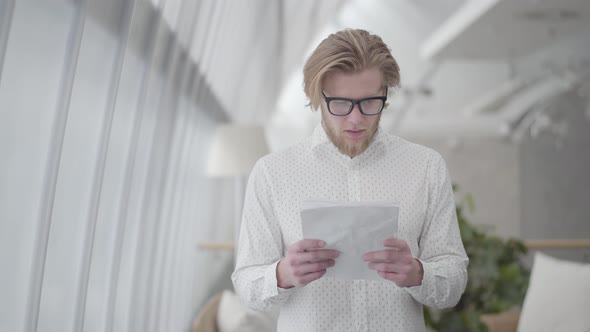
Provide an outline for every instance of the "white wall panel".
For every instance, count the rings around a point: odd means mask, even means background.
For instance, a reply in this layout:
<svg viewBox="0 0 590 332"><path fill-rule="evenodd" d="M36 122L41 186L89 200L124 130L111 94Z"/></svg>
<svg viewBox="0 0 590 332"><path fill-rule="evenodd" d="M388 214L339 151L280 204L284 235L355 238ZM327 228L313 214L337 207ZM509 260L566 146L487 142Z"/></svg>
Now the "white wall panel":
<svg viewBox="0 0 590 332"><path fill-rule="evenodd" d="M86 255L88 242L93 241L92 230L94 218L93 213L95 190L95 175L100 162L100 151L106 118L109 92L116 57L117 43L114 37L92 19L86 19L83 35L69 107L67 121L58 174L44 276L39 325L54 331L72 331L77 329L78 308L85 303L79 303L80 292L86 292L85 281L85 266L88 262Z"/></svg>
<svg viewBox="0 0 590 332"><path fill-rule="evenodd" d="M205 285L216 281L199 275L198 257L208 257L208 253L197 251L197 235L203 232L204 217L210 215L211 202L205 199L210 189L203 170L210 136L217 120L226 118L216 97L188 52L190 45L182 45L169 26L184 27L187 41L195 41L195 19L203 6L177 1L168 13L178 12L175 24L162 24L162 9L168 8L163 0L156 9L151 1L139 0L48 3L24 0L16 3L10 22L4 21L0 29L6 43L1 43L0 110L0 220L0 268L11 273L0 273L0 331L164 331L187 330L198 307L214 289ZM205 287L202 293L195 291L195 284Z"/></svg>
<svg viewBox="0 0 590 332"><path fill-rule="evenodd" d="M14 12L14 0L5 0L0 3L0 78L2 73L2 67L4 63L4 58L6 50L6 46L11 25L12 19Z"/></svg>
<svg viewBox="0 0 590 332"><path fill-rule="evenodd" d="M2 158L0 165L0 268L0 293L4 295L0 301L0 331L19 331L25 328L30 283L33 271L33 259L38 257L35 250L45 183L46 162L52 153L50 146L61 90L61 83L69 33L74 17L74 10L67 2L41 3L26 0L15 3L14 14L10 28L0 84L0 154Z"/></svg>

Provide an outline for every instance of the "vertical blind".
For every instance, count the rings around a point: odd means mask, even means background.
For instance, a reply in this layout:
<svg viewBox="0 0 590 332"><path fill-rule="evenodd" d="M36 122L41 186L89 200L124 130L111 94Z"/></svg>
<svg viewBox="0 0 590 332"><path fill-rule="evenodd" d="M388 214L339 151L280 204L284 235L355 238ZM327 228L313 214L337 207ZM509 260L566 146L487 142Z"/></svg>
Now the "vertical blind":
<svg viewBox="0 0 590 332"><path fill-rule="evenodd" d="M197 250L197 241L224 233L223 223L211 225L202 221L216 216L210 201L225 185L222 179L215 184L205 178L204 167L209 140L217 123L229 120L197 60L209 56L204 45L212 42L210 34L202 32L226 5L226 1L192 1L92 0L70 1L1 0L0 5L0 285L0 331L187 331L197 309L209 294L210 272L231 266L231 256L210 256Z"/></svg>

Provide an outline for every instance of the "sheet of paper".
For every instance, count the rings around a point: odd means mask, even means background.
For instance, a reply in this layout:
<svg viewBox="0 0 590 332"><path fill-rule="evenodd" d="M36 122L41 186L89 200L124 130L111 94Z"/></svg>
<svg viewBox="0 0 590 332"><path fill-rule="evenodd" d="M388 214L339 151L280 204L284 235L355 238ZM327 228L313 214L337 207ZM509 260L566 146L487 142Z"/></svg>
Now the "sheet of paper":
<svg viewBox="0 0 590 332"><path fill-rule="evenodd" d="M302 204L301 214L303 235L303 239L319 239L326 242L325 249L336 249L342 253L336 260L335 266L328 268L324 277L331 277L347 280L383 280L375 271L368 268L367 264L362 258L364 253L377 250L384 250L383 241L388 238L396 236L398 223L399 205L394 202L341 202L319 201L307 201Z"/></svg>

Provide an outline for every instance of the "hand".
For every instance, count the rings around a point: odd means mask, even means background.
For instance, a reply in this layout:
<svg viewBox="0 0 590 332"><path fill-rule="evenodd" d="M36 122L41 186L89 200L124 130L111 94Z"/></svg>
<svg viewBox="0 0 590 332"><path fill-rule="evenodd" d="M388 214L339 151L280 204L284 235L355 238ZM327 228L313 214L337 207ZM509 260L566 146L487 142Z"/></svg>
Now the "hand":
<svg viewBox="0 0 590 332"><path fill-rule="evenodd" d="M276 271L278 287L282 288L301 287L321 277L325 274L328 267L334 266L335 262L335 258L339 256L339 251L335 250L321 249L325 246L325 242L320 240L310 240L304 239L293 244L288 248L287 255L278 262ZM320 249L322 250L308 250L310 249Z"/></svg>
<svg viewBox="0 0 590 332"><path fill-rule="evenodd" d="M383 278L392 281L397 285L401 287L408 287L422 285L423 269L421 262L412 256L410 249L405 240L390 238L384 241L384 246L391 248L379 251L370 252L363 255L363 259L368 262L368 267L376 271Z"/></svg>

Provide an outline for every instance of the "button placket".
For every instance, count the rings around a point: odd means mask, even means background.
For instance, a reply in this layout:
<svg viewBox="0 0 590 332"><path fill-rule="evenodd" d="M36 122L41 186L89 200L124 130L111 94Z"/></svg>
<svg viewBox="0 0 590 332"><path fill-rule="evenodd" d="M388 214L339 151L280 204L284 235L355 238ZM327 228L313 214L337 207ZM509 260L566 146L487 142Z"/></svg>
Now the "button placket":
<svg viewBox="0 0 590 332"><path fill-rule="evenodd" d="M360 188L360 173L358 161L354 160L349 166L348 171L349 196L349 201L361 201Z"/></svg>
<svg viewBox="0 0 590 332"><path fill-rule="evenodd" d="M368 313L367 309L369 304L367 291L366 284L364 280L354 280L355 297L355 301L357 301L358 305L354 307L358 309L353 313L355 318L356 326L357 331L369 331L368 318Z"/></svg>

